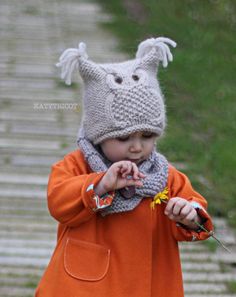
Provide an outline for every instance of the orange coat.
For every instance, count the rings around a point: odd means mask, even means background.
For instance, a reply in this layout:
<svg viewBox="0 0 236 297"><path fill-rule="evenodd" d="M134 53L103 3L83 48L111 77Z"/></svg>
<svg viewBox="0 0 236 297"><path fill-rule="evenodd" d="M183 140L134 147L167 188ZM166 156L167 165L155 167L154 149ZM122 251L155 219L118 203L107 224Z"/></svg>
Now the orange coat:
<svg viewBox="0 0 236 297"><path fill-rule="evenodd" d="M178 247L178 241L186 241L207 239L208 235L204 232L197 232L185 229L170 220L164 214L165 204L157 205L153 211L150 207L151 198L145 198L133 211L113 214L108 215L104 217L92 210L93 205L92 198L93 191L85 192L90 184L96 185L105 173L92 173L81 152L77 150L66 156L60 161L53 165L48 186L48 204L51 215L59 222L58 233L58 242L49 264L36 290L36 297L131 297L183 297L183 289L181 268ZM187 177L170 165L168 179L169 197L177 196L196 201L206 209L207 204L204 198L193 190ZM204 226L209 230L213 230L211 220L205 210L200 213L208 219Z"/></svg>

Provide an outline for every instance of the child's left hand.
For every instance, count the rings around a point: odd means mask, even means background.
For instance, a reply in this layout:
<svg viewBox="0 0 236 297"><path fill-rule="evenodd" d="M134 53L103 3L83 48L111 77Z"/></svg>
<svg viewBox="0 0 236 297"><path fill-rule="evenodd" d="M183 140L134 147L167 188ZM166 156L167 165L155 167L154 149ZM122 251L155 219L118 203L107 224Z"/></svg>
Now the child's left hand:
<svg viewBox="0 0 236 297"><path fill-rule="evenodd" d="M185 199L178 197L174 197L169 200L165 209L165 215L167 215L169 219L180 223L192 229L198 229L198 226L194 223L196 222L200 222L201 220L196 210L191 204L190 202Z"/></svg>

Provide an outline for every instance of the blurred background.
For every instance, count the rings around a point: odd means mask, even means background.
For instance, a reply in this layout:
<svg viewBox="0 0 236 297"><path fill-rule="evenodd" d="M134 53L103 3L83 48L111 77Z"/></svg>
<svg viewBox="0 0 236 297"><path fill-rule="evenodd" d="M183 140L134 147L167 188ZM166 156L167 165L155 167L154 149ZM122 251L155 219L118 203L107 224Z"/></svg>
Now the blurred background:
<svg viewBox="0 0 236 297"><path fill-rule="evenodd" d="M47 209L46 194L47 183L51 165L68 153L76 149L76 137L82 111L81 98L81 81L78 75L74 76L72 86L68 87L60 79L60 74L55 65L62 51L69 47L77 47L79 41L86 41L89 57L98 62L115 62L134 57L138 43L147 38L157 36L165 36L177 41L177 48L172 50L174 61L165 69L159 68L159 79L166 101L168 124L165 135L158 143L158 149L179 169L188 175L196 189L209 199L209 212L216 217L215 222L220 237L235 251L236 205L235 171L236 165L236 104L235 96L236 44L235 36L236 22L236 3L232 0L165 1L141 0L99 0L95 1L77 0L0 0L0 184L0 297L33 296L35 288L47 264L56 242L56 223L50 216ZM186 297L193 296L215 296L220 293L226 296L236 296L236 254L231 255L223 254L214 241L210 240L203 244L181 245Z"/></svg>
<svg viewBox="0 0 236 297"><path fill-rule="evenodd" d="M193 0L173 1L141 0L125 0L115 1L99 0L107 11L111 11L114 15L113 21L105 25L121 39L120 48L126 52L134 54L139 41L152 36L168 36L177 42L177 48L172 51L174 55L174 62L166 69L161 69L159 74L162 88L166 98L168 121L168 126L165 137L160 142L159 149L168 156L170 161L176 163L190 176L193 183L208 199L211 212L219 216L227 216L231 224L236 228L236 189L235 185L236 151L236 43L235 35L236 31L236 2L229 0L207 0L197 1Z"/></svg>

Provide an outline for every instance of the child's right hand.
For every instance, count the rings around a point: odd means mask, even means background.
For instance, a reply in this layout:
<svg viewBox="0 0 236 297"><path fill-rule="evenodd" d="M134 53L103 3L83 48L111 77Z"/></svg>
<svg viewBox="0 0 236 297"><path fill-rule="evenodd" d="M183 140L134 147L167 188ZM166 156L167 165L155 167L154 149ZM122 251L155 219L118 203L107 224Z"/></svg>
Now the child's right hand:
<svg viewBox="0 0 236 297"><path fill-rule="evenodd" d="M100 196L110 191L114 191L114 190L123 188L129 186L133 186L142 187L143 185L142 181L139 179L145 178L144 174L140 172L136 164L130 161L120 161L112 164L107 171L101 180L95 188L94 190L97 195Z"/></svg>

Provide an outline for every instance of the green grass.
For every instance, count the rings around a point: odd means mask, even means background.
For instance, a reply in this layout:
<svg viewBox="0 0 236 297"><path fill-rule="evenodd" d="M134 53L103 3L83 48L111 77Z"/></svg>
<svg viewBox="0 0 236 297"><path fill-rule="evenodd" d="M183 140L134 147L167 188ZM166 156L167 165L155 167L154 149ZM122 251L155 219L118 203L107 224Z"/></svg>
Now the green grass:
<svg viewBox="0 0 236 297"><path fill-rule="evenodd" d="M179 162L187 165L185 172L190 178L195 188L208 198L210 212L215 215L227 216L232 224L236 227L236 189L235 185L236 151L236 102L235 98L236 90L235 78L236 70L236 2L232 0L202 0L198 1L192 0L175 1L139 0L97 0L115 16L113 21L103 25L110 29L120 40L120 49L127 52L133 57L136 51L138 43L146 38L153 36L168 36L177 42L177 48L172 50L175 59L166 70L160 69L159 78L166 100L168 120L168 125L165 136L160 140L159 147L160 151L166 155L171 162Z"/></svg>
<svg viewBox="0 0 236 297"><path fill-rule="evenodd" d="M236 281L232 281L227 284L228 286L228 288L231 294L235 294L236 292Z"/></svg>
<svg viewBox="0 0 236 297"><path fill-rule="evenodd" d="M210 238L204 241L203 240L203 244L207 247L209 251L213 253L216 252L217 248L219 247L217 242L211 237Z"/></svg>
<svg viewBox="0 0 236 297"><path fill-rule="evenodd" d="M72 90L70 89L78 90L79 87L77 86L79 85L73 82L72 81L71 85L66 85L64 81L63 82L60 78L56 78L54 79L56 87L59 88L63 89L67 89Z"/></svg>

